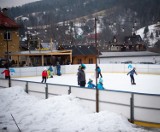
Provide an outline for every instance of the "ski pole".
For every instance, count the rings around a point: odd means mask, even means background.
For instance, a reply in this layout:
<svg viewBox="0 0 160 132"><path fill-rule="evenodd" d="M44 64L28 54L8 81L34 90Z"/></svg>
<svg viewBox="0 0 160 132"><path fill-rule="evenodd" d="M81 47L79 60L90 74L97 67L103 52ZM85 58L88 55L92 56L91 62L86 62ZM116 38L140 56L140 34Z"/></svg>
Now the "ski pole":
<svg viewBox="0 0 160 132"><path fill-rule="evenodd" d="M20 132L21 132L21 131L15 119L11 113L11 115L19 131Z"/></svg>

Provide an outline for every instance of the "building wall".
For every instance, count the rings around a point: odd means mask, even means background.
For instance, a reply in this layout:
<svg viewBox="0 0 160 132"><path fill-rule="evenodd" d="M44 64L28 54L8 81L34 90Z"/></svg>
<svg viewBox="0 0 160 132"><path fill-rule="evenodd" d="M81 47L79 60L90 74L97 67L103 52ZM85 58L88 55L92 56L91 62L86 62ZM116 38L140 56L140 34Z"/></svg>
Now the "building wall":
<svg viewBox="0 0 160 132"><path fill-rule="evenodd" d="M14 29L16 30L9 30L9 31L11 34L11 39L9 40L8 41L8 52L15 52L19 51L19 34L18 29ZM0 29L0 58L5 58L5 52L7 52L7 41L5 40L4 39L4 34L5 30ZM12 57L14 58L10 58L13 60L17 60L17 57Z"/></svg>
<svg viewBox="0 0 160 132"><path fill-rule="evenodd" d="M95 64L96 62L96 56L75 56L77 57L73 57L73 64L78 64L82 63L89 64ZM80 62L80 60L81 60L81 61Z"/></svg>

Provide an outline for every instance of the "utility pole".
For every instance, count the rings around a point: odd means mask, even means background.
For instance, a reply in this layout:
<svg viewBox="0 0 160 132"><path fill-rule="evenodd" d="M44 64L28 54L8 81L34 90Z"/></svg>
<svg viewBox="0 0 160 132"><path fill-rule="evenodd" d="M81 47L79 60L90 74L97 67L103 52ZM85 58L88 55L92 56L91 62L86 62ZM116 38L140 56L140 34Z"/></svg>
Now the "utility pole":
<svg viewBox="0 0 160 132"><path fill-rule="evenodd" d="M98 52L97 38L97 18L95 18L95 39L96 53L96 70L95 68L96 76L96 112L99 112L99 91L97 85L97 68L98 64L97 66L97 60L99 53L98 54L99 50Z"/></svg>
<svg viewBox="0 0 160 132"><path fill-rule="evenodd" d="M7 51L7 67L9 71L9 64L10 66L9 61L9 50L8 41L10 38L9 37L9 33L7 29L6 31L5 35L6 33L6 37ZM8 79L8 86L11 87L11 78L10 80L11 75Z"/></svg>

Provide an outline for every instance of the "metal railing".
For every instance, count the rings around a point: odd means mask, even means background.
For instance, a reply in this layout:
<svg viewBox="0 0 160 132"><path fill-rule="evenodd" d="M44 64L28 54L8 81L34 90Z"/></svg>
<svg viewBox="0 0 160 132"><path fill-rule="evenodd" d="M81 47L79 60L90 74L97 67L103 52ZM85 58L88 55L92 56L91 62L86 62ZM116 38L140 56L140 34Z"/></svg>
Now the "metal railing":
<svg viewBox="0 0 160 132"><path fill-rule="evenodd" d="M99 111L106 110L107 110L119 113L123 115L128 118L133 124L135 120L140 121L155 123L156 123L160 124L160 117L156 115L160 115L160 105L158 100L160 100L160 95L156 94L148 94L125 91L107 90L99 90L99 95L98 106ZM96 112L96 89L83 88L76 86L70 85L52 84L48 83L44 84L39 82L27 81L21 80L11 79L11 86L21 86L25 89L26 93L31 94L38 96L44 99L48 99L49 97L54 96L65 94L74 94L74 96L82 100L83 100L84 105L85 103L88 108L89 105L91 109L95 112ZM7 84L8 84L8 80L2 79L0 79L0 87L8 87ZM139 114L141 112L145 113L145 118ZM149 101L144 101L147 99Z"/></svg>

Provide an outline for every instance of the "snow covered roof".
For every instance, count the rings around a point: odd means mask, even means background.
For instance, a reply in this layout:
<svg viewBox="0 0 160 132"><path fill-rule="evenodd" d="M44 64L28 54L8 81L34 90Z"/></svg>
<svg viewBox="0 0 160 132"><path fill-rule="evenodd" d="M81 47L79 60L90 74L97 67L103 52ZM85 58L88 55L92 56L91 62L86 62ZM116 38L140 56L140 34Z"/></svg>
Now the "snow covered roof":
<svg viewBox="0 0 160 132"><path fill-rule="evenodd" d="M99 56L102 57L121 57L136 56L160 56L160 54L159 53L155 53L147 51L139 51L141 52L135 51L137 52L100 52L103 54Z"/></svg>

